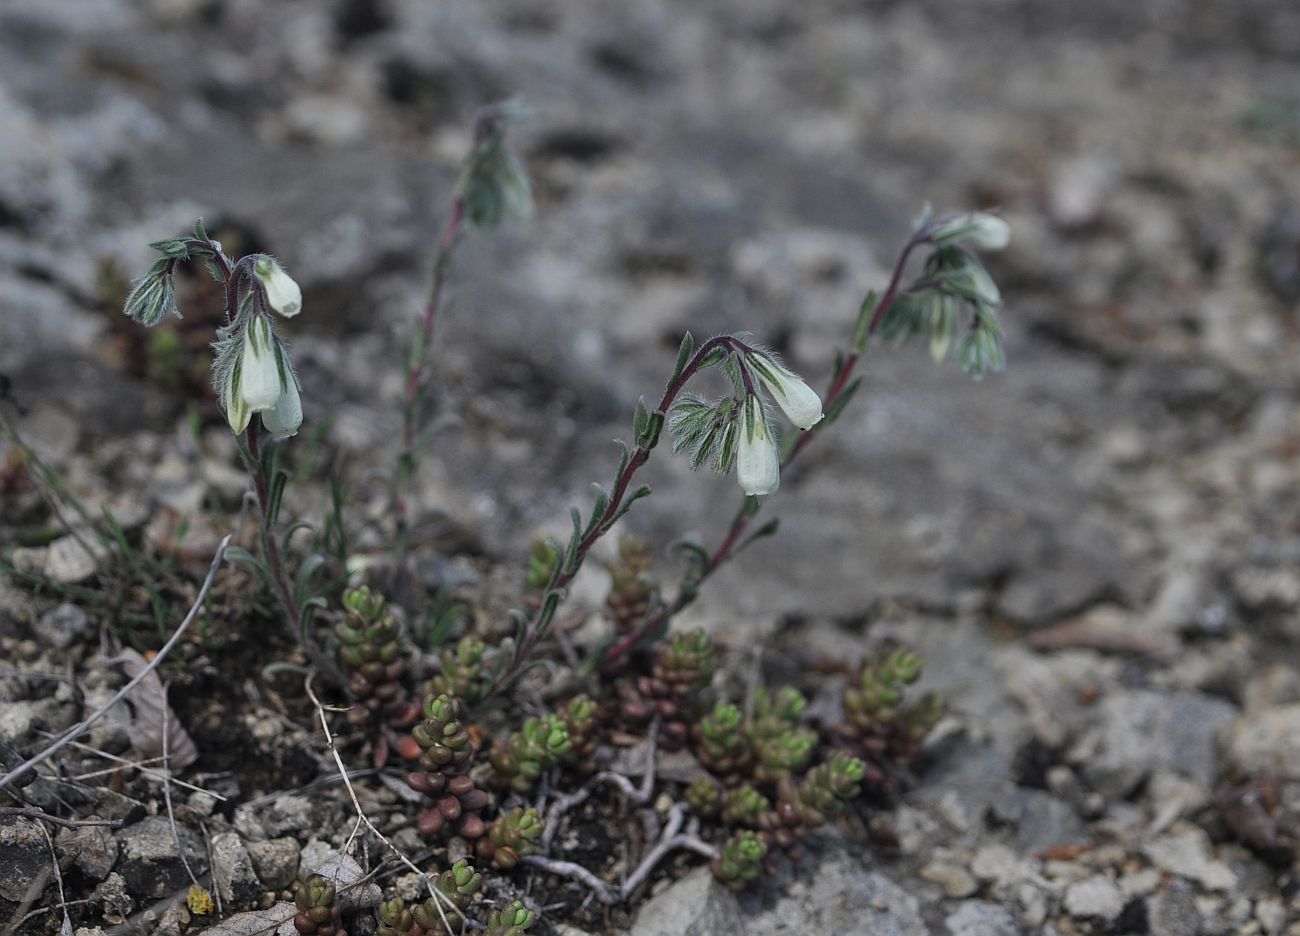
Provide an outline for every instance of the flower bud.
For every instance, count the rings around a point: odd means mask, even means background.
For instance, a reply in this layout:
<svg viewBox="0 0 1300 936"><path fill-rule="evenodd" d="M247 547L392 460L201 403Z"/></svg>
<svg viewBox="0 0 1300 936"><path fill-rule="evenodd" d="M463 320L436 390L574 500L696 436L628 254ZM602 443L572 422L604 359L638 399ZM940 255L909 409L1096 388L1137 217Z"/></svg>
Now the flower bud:
<svg viewBox="0 0 1300 936"><path fill-rule="evenodd" d="M810 429L823 418L822 402L819 396L805 381L770 357L765 355L750 355L748 362L758 375L761 382L790 421L797 427L804 430Z"/></svg>
<svg viewBox="0 0 1300 936"><path fill-rule="evenodd" d="M244 345L238 376L238 393L249 412L262 412L273 408L281 396L283 389L277 355L269 324L261 315L254 315L245 328Z"/></svg>
<svg viewBox="0 0 1300 936"><path fill-rule="evenodd" d="M226 415L233 432L237 435L242 434L248 426L251 416L251 412L245 404L238 390L238 386L240 379L240 373L238 365L225 384L222 395L222 400Z"/></svg>
<svg viewBox="0 0 1300 936"><path fill-rule="evenodd" d="M977 250L994 251L1002 250L1008 245L1010 237L1010 225L1000 217L984 212L972 212L967 214L951 216L937 223L930 235L936 246L961 240Z"/></svg>
<svg viewBox="0 0 1300 936"><path fill-rule="evenodd" d="M770 433L758 396L750 394L745 400L738 444L736 468L738 481L747 495L768 495L774 493L779 486L779 453Z"/></svg>
<svg viewBox="0 0 1300 936"><path fill-rule="evenodd" d="M175 301L175 290L171 273L152 273L134 280L124 305L125 314L140 324L151 327L157 324L169 314L182 317Z"/></svg>
<svg viewBox="0 0 1300 936"><path fill-rule="evenodd" d="M261 256L254 266L254 273L264 289L268 305L277 313L287 318L295 317L302 309L302 296L300 287L283 269L274 259L268 256Z"/></svg>

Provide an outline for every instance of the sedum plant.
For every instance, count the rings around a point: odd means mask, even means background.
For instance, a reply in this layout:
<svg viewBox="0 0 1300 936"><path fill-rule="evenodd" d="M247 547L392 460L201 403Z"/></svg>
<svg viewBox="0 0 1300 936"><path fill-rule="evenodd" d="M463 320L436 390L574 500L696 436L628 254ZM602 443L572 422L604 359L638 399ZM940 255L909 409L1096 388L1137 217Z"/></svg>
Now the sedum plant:
<svg viewBox="0 0 1300 936"><path fill-rule="evenodd" d="M763 870L763 863L769 847L758 834L750 830L744 830L734 834L726 841L712 864L713 873L724 885L733 890L741 890L758 879Z"/></svg>
<svg viewBox="0 0 1300 936"><path fill-rule="evenodd" d="M844 721L832 728L835 743L867 760L868 785L883 791L893 791L900 785L900 774L919 753L921 743L947 711L943 698L936 693L927 693L914 700L907 699L907 688L920 677L924 662L918 653L887 643L864 658L843 693Z"/></svg>
<svg viewBox="0 0 1300 936"><path fill-rule="evenodd" d="M494 783L499 787L508 788L519 794L528 793L544 771L559 764L570 753L571 745L566 722L556 714L550 714L545 716L528 718L519 731L513 733L504 741L494 745L490 760L494 773Z"/></svg>
<svg viewBox="0 0 1300 936"><path fill-rule="evenodd" d="M297 911L293 919L294 929L303 936L347 936L347 931L341 926L341 911L335 904L336 888L321 875L312 875L306 882L296 881L294 887L294 904Z"/></svg>
<svg viewBox="0 0 1300 936"><path fill-rule="evenodd" d="M684 745L690 733L690 723L707 702L709 686L718 665L711 638L700 630L673 635L656 650L648 673L638 676L628 675L615 680L610 691L620 719L631 728L644 728L655 717L660 721L659 744L667 750L677 750Z"/></svg>
<svg viewBox="0 0 1300 936"><path fill-rule="evenodd" d="M413 790L434 799L434 805L423 812L416 825L423 836L434 838L453 831L466 839L477 839L485 833L487 827L479 814L490 802L489 794L478 788L469 771L477 747L462 721L463 709L459 699L444 694L426 696L423 706L424 718L411 729L411 736L419 748L418 769L407 774L407 783Z"/></svg>
<svg viewBox="0 0 1300 936"><path fill-rule="evenodd" d="M343 601L346 617L335 625L335 633L339 641L338 660L349 675L347 687L357 704L348 713L349 720L358 727L376 723L386 718L396 724L409 723L403 678L406 669L399 626L391 611L385 607L385 599L363 586L344 592Z"/></svg>
<svg viewBox="0 0 1300 936"><path fill-rule="evenodd" d="M486 697L491 687L491 678L487 671L485 656L488 648L483 642L467 635L461 638L455 646L443 649L440 654L441 672L433 677L428 684L429 693L436 695L445 693L461 699L471 706Z"/></svg>
<svg viewBox="0 0 1300 936"><path fill-rule="evenodd" d="M537 841L543 833L543 826L537 810L533 808L525 809L517 805L501 816L492 824L487 839L480 841L477 846L479 857L492 863L493 867L499 869L509 869L515 867L521 858L535 853Z"/></svg>

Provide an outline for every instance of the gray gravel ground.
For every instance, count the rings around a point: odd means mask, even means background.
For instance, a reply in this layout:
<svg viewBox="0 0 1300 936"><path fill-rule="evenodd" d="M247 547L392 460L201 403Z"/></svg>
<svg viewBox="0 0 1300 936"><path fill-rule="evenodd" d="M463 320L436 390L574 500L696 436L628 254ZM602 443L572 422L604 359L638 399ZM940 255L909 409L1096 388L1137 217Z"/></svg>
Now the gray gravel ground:
<svg viewBox="0 0 1300 936"><path fill-rule="evenodd" d="M476 107L518 93L535 112L516 137L539 194L536 220L465 244L437 359L437 407L459 416L418 477L418 500L450 542L483 561L447 563L425 549L428 576L514 580L533 536L566 528L568 507L611 473L637 397L658 393L680 333L750 329L821 385L865 289L881 285L918 206L1000 206L1014 231L1011 248L990 263L1007 299L1008 373L975 384L913 352L873 351L859 402L784 485L774 505L784 528L721 575L682 622L764 651L777 669L860 653L864 634L903 637L927 655L925 683L953 700L919 788L871 819L874 845L827 839L785 886L738 902L697 871L644 905L633 932L654 933L1300 933L1300 769L1300 385L1300 11L1282 0L868 2L560 3L280 0L9 0L0 6L0 361L29 438L91 505L107 503L163 539L166 521L242 492L219 428L195 451L170 392L125 374L102 279L144 268L148 241L171 235L199 214L241 228L280 257L304 286L306 312L289 325L309 420L363 472L392 463L402 385L391 332L417 313L430 251ZM108 840L60 834L56 843L111 920L142 908L186 877L153 817ZM645 473L657 494L625 522L655 544L693 530L712 543L734 508L734 481L692 475L680 461L658 456ZM289 819L185 844L233 897L276 885L318 826ZM66 667L66 648L103 624L0 584L0 656L34 670ZM72 724L73 700L0 676L0 739ZM44 841L19 822L0 828L0 915L48 865ZM96 560L64 542L27 559L73 582ZM271 713L248 730L307 745ZM574 598L598 605L605 579L593 568ZM196 520L187 547L202 555L218 532ZM290 506L316 509L310 486Z"/></svg>

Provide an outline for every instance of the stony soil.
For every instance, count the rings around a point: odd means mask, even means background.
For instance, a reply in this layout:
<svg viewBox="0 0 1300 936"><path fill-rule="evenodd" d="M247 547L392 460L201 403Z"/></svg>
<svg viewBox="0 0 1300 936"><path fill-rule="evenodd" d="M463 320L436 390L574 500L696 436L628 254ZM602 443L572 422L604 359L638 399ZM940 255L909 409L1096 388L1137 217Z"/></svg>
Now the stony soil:
<svg viewBox="0 0 1300 936"><path fill-rule="evenodd" d="M860 401L780 490L781 536L750 551L682 619L737 647L759 647L774 678L860 654L866 638L901 636L927 655L926 686L947 692L954 711L932 741L919 787L822 843L810 861L762 895L733 899L700 870L659 881L641 911L609 919L638 933L1300 933L1300 548L1297 320L1300 298L1300 12L1283 0L867 2L559 3L280 0L9 0L0 7L0 372L19 428L89 505L110 504L134 536L174 546L180 517L191 517L169 598L184 604L243 488L228 435L212 418L196 440L174 387L139 375L137 346L109 301L148 260L145 245L205 216L231 238L275 252L304 285L306 312L290 325L314 445L354 478L358 517L373 521L385 502L371 471L392 464L402 383L391 333L416 313L433 242L476 107L517 92L535 111L517 138L539 192L536 221L466 243L438 355L438 408L458 416L419 476L421 577L467 594L488 628L514 600L531 537L567 527L567 507L609 476L637 397L657 393L681 331L753 330L820 383L866 289L881 284L910 217L926 199L941 207L1000 206L1015 230L1011 248L990 263L1007 299L1009 372L976 385L912 352L873 351ZM297 682L259 672L293 651L240 632L232 611L170 672L174 706L201 753L181 779L229 798L175 790L183 851L197 875L215 866L231 906L258 906L348 838L348 804L307 784L331 771ZM0 737L30 750L121 681L106 665L130 588L110 606L37 594L0 579ZM118 778L110 788L45 791L43 804L130 822L119 831L63 830L53 839L78 924L107 927L141 915L189 881L154 783ZM734 506L734 482L696 475L664 456L645 471L657 493L624 522L656 545L692 530L713 543ZM0 828L0 921L50 865L40 828L13 819ZM9 514L6 543L26 542L25 563L75 583L96 568L69 542L31 546L29 517ZM398 831L404 810L394 790L372 782L366 794ZM575 587L574 606L598 608L606 579L595 567ZM561 933L579 891L538 882L562 904L543 923ZM319 512L325 492L309 482L290 497L294 511ZM109 720L91 743L126 752L124 722ZM385 541L359 529L357 547L382 565ZM28 920L24 933L58 929L52 912ZM79 755L70 772L103 770L104 761ZM170 931L201 927L173 909ZM51 882L34 906L58 903Z"/></svg>

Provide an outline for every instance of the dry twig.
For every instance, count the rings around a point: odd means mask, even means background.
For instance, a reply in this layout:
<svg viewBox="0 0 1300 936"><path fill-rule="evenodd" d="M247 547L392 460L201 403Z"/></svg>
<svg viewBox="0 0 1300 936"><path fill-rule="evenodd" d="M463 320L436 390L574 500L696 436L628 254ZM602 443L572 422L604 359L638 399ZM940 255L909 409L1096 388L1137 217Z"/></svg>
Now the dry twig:
<svg viewBox="0 0 1300 936"><path fill-rule="evenodd" d="M568 811L586 801L601 783L610 783L617 787L633 805L643 805L649 801L653 793L656 771L656 745L659 724L657 718L651 725L647 737L645 768L640 787L636 787L626 776L612 771L603 771L597 774L575 793L558 797L550 810L541 840L541 851L547 854L563 817Z"/></svg>
<svg viewBox="0 0 1300 936"><path fill-rule="evenodd" d="M468 919L462 911L434 886L434 876L421 870L385 836L377 828L363 810L349 777L348 772L338 752L326 715L326 708L312 688L313 671L306 676L304 683L306 692L316 708L318 717L329 748L358 817L358 822L364 824L408 869L422 877L434 902L444 928L450 933L451 927L441 907L444 902L462 919L461 933ZM357 831L356 826L348 841L349 845Z"/></svg>

